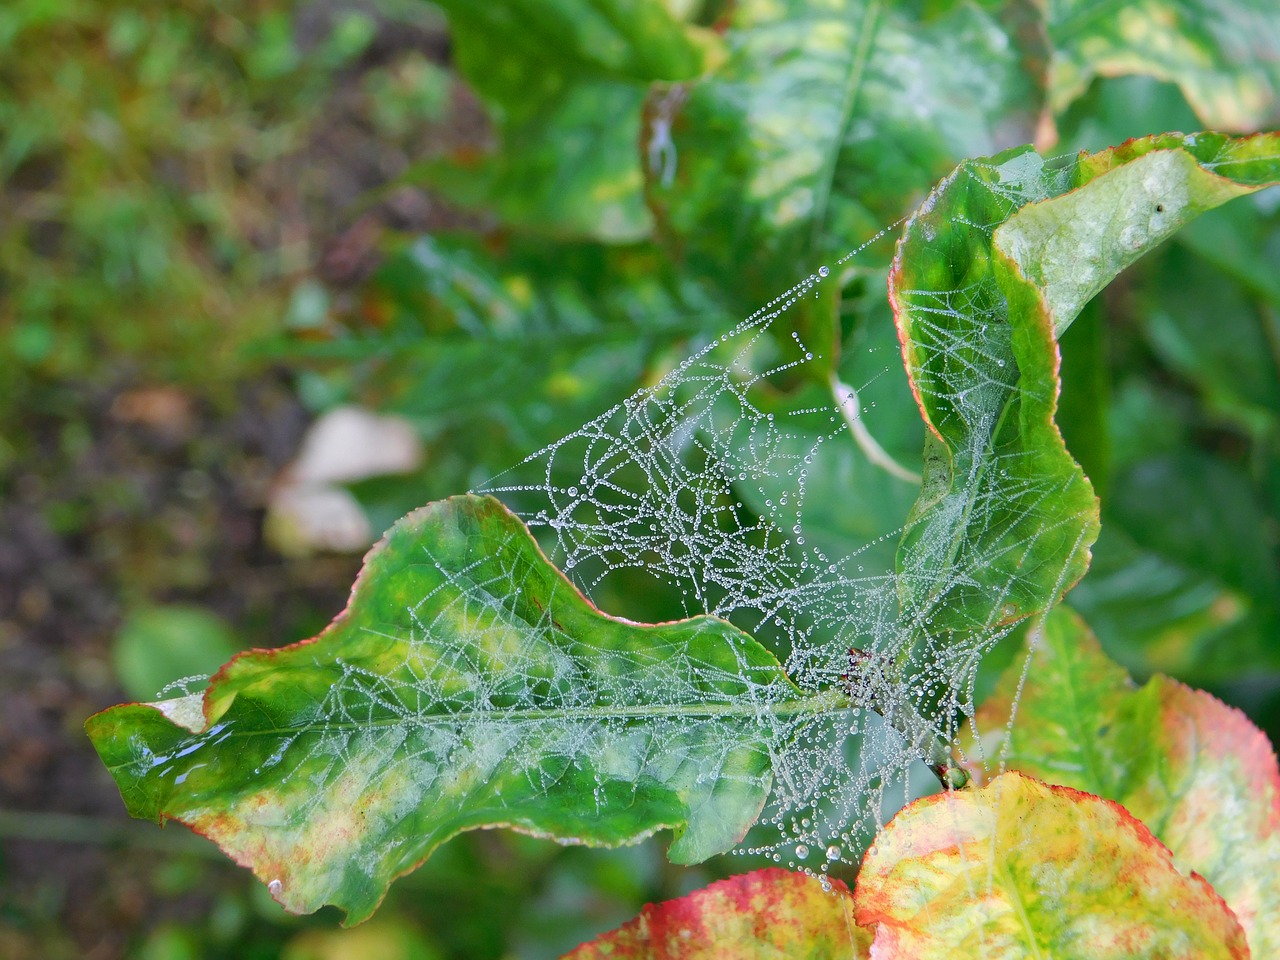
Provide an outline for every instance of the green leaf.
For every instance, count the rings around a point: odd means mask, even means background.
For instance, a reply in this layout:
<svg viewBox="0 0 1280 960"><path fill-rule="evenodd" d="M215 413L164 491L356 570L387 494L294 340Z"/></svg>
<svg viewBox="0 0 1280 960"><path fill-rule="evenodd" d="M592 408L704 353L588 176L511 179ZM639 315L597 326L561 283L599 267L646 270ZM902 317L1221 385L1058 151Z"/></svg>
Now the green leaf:
<svg viewBox="0 0 1280 960"><path fill-rule="evenodd" d="M926 21L877 0L747 0L731 5L725 36L730 55L721 67L689 85L655 89L646 108L647 196L665 237L694 272L718 283L732 277L741 308L751 309L793 284L797 275L816 268L815 258L848 248L852 238L868 237L897 218L960 158L987 153L1030 136L1038 94L1004 28L968 3Z"/></svg>
<svg viewBox="0 0 1280 960"><path fill-rule="evenodd" d="M626 243L647 236L653 223L643 201L640 159L641 107L649 81L680 81L697 76L720 56L720 40L715 34L686 24L663 2L629 3L612 0L512 0L502 3L444 0L457 66L490 107L500 138L499 150L480 160L470 157L424 163L411 176L432 185L452 203L495 211L507 224L539 233Z"/></svg>
<svg viewBox="0 0 1280 960"><path fill-rule="evenodd" d="M1253 670L1260 652L1270 643L1265 636L1252 643L1247 606L1241 597L1212 578L1159 553L1139 547L1115 522L1106 522L1094 549L1089 573L1071 593L1071 603L1094 629L1111 655L1128 668L1146 675L1157 670L1200 682L1228 679ZM1249 642L1249 647L1226 642L1230 638Z"/></svg>
<svg viewBox="0 0 1280 960"><path fill-rule="evenodd" d="M1087 479L1068 453L1053 419L1058 390L1056 336L1064 332L1086 302L1121 270L1202 211L1280 180L1280 135L1235 139L1217 134L1150 136L1055 167L1027 147L962 165L935 190L905 228L889 281L908 373L931 436L926 444L924 485L898 552L902 594L910 607L932 615L934 630L983 631L1049 607L1083 575L1098 528L1097 503Z"/></svg>
<svg viewBox="0 0 1280 960"><path fill-rule="evenodd" d="M649 236L653 220L643 201L643 177L636 148L640 136L644 88L636 84L605 80L567 84L537 105L527 118L504 117L500 125L500 148L480 158L470 154L425 162L414 167L406 177L427 186L456 206L493 212L506 224L528 232L568 239L588 238L613 243L629 243Z"/></svg>
<svg viewBox="0 0 1280 960"><path fill-rule="evenodd" d="M1047 617L1041 630L1031 632L1028 656L1015 660L975 718L975 728L984 734L980 751L989 768L1007 767L1116 801L1145 823L1170 848L1178 867L1204 875L1236 914L1247 933L1254 957L1274 956L1280 949L1280 876L1273 867L1280 856L1280 770L1267 738L1240 713L1210 696L1158 675L1138 690L1123 669L1108 660L1080 617L1061 606Z"/></svg>
<svg viewBox="0 0 1280 960"><path fill-rule="evenodd" d="M346 611L319 637L278 650L243 653L220 670L203 697L115 707L89 718L87 730L134 817L178 820L218 842L237 862L250 867L287 909L308 912L335 903L356 923L374 910L392 879L415 868L443 841L463 830L504 826L569 843L612 845L636 842L666 826L677 833L668 855L676 862L691 863L734 846L758 816L770 786L769 721L774 714L829 710L830 698L806 698L792 685L771 653L725 622L706 616L650 627L601 615L543 556L525 528L494 499L466 496L430 505L404 518L369 555Z"/></svg>
<svg viewBox="0 0 1280 960"><path fill-rule="evenodd" d="M1060 0L1046 5L1045 27L1053 50L1049 74L1049 106L1057 113L1084 92L1092 78L1137 74L1177 83L1203 123L1214 127L1243 132L1265 127L1280 119L1280 11L1268 0L1139 0L1111 7L1082 0Z"/></svg>
<svg viewBox="0 0 1280 960"><path fill-rule="evenodd" d="M1239 922L1203 877L1180 873L1168 851L1145 826L1118 804L1072 789L1043 783L1009 772L982 789L942 793L914 802L894 818L863 862L854 891L857 923L874 927L873 955L880 960L932 960L966 955L991 960L1022 960L1027 957L1068 957L1077 960L1159 957L1168 960L1244 959L1250 955Z"/></svg>
<svg viewBox="0 0 1280 960"><path fill-rule="evenodd" d="M723 957L752 958L804 957L810 960L855 960L869 957L870 935L854 923L852 898L844 884L837 880L824 883L809 875L772 867L722 880L682 898L655 905L647 905L637 918L566 955L565 960L716 960Z"/></svg>
<svg viewBox="0 0 1280 960"><path fill-rule="evenodd" d="M1280 180L1279 135L1264 134L1237 139L1213 132L1187 135L1167 134L1141 138L1080 158L1063 172L1041 181L1042 195L997 230L995 245L1005 255L1018 275L1042 288L1057 335L1061 335L1087 302L1125 268L1201 214L1235 197L1247 195Z"/></svg>
<svg viewBox="0 0 1280 960"><path fill-rule="evenodd" d="M505 0L501 3L478 4L465 0L437 0L447 14L460 65L478 91L489 98L512 106L553 85L560 78L606 78L644 82L690 80L721 56L721 42L715 33L686 23L669 0L641 3L624 0Z"/></svg>

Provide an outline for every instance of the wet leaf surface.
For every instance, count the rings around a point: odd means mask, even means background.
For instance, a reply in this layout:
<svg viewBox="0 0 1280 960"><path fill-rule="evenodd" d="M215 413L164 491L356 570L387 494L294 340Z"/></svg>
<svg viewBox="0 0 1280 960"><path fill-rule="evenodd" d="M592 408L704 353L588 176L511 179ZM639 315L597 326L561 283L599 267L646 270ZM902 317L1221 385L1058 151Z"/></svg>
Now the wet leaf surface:
<svg viewBox="0 0 1280 960"><path fill-rule="evenodd" d="M88 730L133 815L158 820L178 819L211 838L268 884L274 897L294 912L336 903L356 922L372 913L392 879L416 867L439 843L464 830L503 825L569 843L612 845L635 842L665 827L676 829L671 859L691 863L734 846L757 817L771 783L766 719L773 710L808 709L771 653L725 622L704 616L650 628L598 613L546 560L520 523L492 498L459 497L423 508L401 521L370 554L347 609L322 636L276 651L255 651L236 658L214 677L204 697L116 707L90 718Z"/></svg>

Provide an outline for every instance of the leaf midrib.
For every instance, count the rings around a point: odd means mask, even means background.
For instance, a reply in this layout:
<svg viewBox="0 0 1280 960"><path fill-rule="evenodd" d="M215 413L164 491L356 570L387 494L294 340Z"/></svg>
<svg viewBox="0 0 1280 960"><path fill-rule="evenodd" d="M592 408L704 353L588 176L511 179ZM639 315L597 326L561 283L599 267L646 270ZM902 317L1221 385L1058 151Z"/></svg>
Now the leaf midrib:
<svg viewBox="0 0 1280 960"><path fill-rule="evenodd" d="M654 704L616 707L606 706L580 708L476 709L436 715L421 714L406 718L390 717L358 722L340 721L280 727L221 730L221 738L303 734L309 732L323 732L447 724L464 724L478 720L507 723L552 720L566 721L611 719L634 720L653 718L696 717L791 716L849 709L854 705L845 692L832 688L815 694L804 694L772 704L741 702L695 704ZM209 730L192 737L206 736Z"/></svg>
<svg viewBox="0 0 1280 960"><path fill-rule="evenodd" d="M1018 882L1011 872L1007 863L1001 861L996 868L1011 907L1025 936L1024 945L1029 949L1034 960L1043 960L1044 956L1040 949L1039 937L1030 917Z"/></svg>

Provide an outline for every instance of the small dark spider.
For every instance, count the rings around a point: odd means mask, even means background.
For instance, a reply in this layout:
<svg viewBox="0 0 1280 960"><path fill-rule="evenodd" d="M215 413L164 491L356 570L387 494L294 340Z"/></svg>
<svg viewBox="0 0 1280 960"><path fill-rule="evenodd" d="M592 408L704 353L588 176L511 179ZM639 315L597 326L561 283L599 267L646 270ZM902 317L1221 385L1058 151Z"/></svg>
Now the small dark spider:
<svg viewBox="0 0 1280 960"><path fill-rule="evenodd" d="M897 657L878 654L851 647L848 650L848 672L840 674L840 680L844 691L853 700L861 700L863 705L876 712L882 712L878 698L886 691L882 688L888 681L886 673L897 670ZM956 790L964 787L971 781L968 773L951 757L925 761L945 790ZM880 671L877 676L871 671Z"/></svg>
<svg viewBox="0 0 1280 960"><path fill-rule="evenodd" d="M868 675L871 667L878 666L882 669L895 670L897 665L896 658L892 656L885 656L862 650L851 646L848 650L848 672L840 675L841 682L846 691L853 695L854 680L858 677L864 677Z"/></svg>

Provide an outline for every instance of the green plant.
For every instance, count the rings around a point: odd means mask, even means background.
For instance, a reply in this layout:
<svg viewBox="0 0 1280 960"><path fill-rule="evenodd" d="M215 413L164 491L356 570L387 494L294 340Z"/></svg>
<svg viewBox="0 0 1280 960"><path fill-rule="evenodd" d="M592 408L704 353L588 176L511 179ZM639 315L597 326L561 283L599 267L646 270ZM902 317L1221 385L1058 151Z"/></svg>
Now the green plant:
<svg viewBox="0 0 1280 960"><path fill-rule="evenodd" d="M971 698L978 660L1021 620L1042 618L1083 574L1097 529L1096 497L1054 427L1058 336L1114 274L1203 210L1280 180L1279 137L1153 136L1055 168L1029 149L961 165L907 223L889 281L910 382L928 427L921 494L906 521L893 574L867 581L818 551L778 549L785 509L745 528L734 513L732 482L785 466L774 444L788 426L717 409L725 395L748 399L754 378L742 343L730 365L715 364L715 346L569 439L588 443L580 486L547 481L537 521L560 533L567 568L589 559L666 568L702 560L687 578L719 613L780 608L815 625L790 631L787 665L724 619L701 617L651 628L601 616L541 554L527 531L495 498L457 497L409 515L370 556L346 612L316 641L234 658L201 695L112 709L90 720L89 730L134 816L185 821L254 870L283 904L303 912L334 902L355 922L371 915L391 879L420 863L442 841L463 830L503 825L568 842L615 846L673 827L672 861L697 862L740 843L765 805L793 864L812 870L810 844L829 844L823 867L840 860L895 767L924 759L949 790L966 783L952 752L962 721L985 730ZM952 940L955 923L974 944L1009 941L1009 951L1071 945L1083 955L1105 955L1106 943L1138 937L1154 955L1181 942L1184 955L1245 955L1244 931L1206 881L1184 877L1131 815L1098 799L1000 778L968 800L912 807L863 862L859 890L893 875L893 842L910 824L944 855L958 842L1006 860L972 907L926 923L889 888L868 893L854 915L903 956ZM1276 846L1277 773L1267 752L1239 772L1264 784L1254 837L1254 851ZM1012 933L975 907L998 888L1014 902L1057 885L1063 891ZM1094 912L1146 890L1151 917L1122 920L1079 941L1071 911ZM1255 940L1270 942L1266 906L1277 894L1248 887ZM703 453L683 475L669 445L684 430ZM1113 794L1132 777L1091 765L1088 785ZM772 321L829 275L828 268L784 295ZM849 767L833 729L859 736L862 755ZM1135 767L1161 767L1158 738L1143 742ZM573 452L557 443L546 454L548 479ZM1047 882L1069 826L1073 857ZM758 337L761 321L751 320L723 344ZM1013 752L1021 763L1052 765L1054 754ZM775 370L814 358L801 340L802 359L768 358ZM1079 837L1101 837L1092 855L1080 856ZM1071 809L1100 823L1081 833ZM1161 904L1184 920L1171 927ZM874 712L883 728L857 719ZM798 518L793 544L806 543ZM868 762L873 747L892 756Z"/></svg>
<svg viewBox="0 0 1280 960"><path fill-rule="evenodd" d="M1079 66L1079 24L1056 46L1046 88L999 42L1000 21L967 6L921 18L850 4L838 14L743 3L720 38L664 14L619 28L621 46L591 33L600 4L563 4L570 51L523 85L541 48L520 46L523 5L454 11L460 62L502 114L504 146L469 201L498 211L515 232L503 260L476 242L421 239L379 284L395 321L373 337L335 337L336 352L363 362L384 396L456 431L481 404L508 397L507 439L552 443L520 469L488 481L605 607L632 615L661 601L723 615L646 628L596 614L495 500L469 496L435 504L401 522L369 560L347 613L317 642L237 658L201 694L164 704L118 707L91 720L90 730L136 815L186 820L216 838L295 910L337 902L356 920L372 911L388 883L455 831L502 824L568 842L617 844L673 827L672 859L688 862L733 845L769 805L743 846L817 875L862 860L854 900L800 908L811 952L877 943L887 955L930 956L968 947L1018 957L1033 944L1104 957L1118 939L1136 951L1232 956L1267 955L1276 889L1255 881L1275 857L1277 774L1265 741L1212 703L1157 681L1129 699L1115 669L1081 654L1083 627L1055 604L1084 573L1099 521L1094 491L1057 432L1058 338L1073 321L1098 326L1085 304L1118 272L1203 210L1276 180L1276 137L1154 136L1067 163L1023 148L959 166L907 223L888 282L912 396L884 374L892 346L872 295L878 251L815 263L841 236L867 235L1015 109ZM1195 644L1228 621L1242 650L1267 633L1267 544L1255 569L1220 550L1202 560L1242 604L1224 615L1212 577L1156 630L1196 620ZM1016 656L1019 624L1043 650L1062 652L1060 689L1103 698L1054 717L1030 672L1018 724L999 747L1025 667L1017 660L993 690L982 668ZM892 56L907 37L951 73L929 83L936 112L915 123ZM1064 388L1090 477L1107 478L1109 462L1085 388ZM695 348L638 394L599 366L623 357L638 379L668 343L690 338ZM906 807L864 859L881 806L918 790L922 759L951 790ZM999 80L964 120L943 94L964 79L966 55ZM1190 761L1177 718L1249 749ZM1097 923L1098 906L1133 894L1140 874L1150 897L1125 927ZM645 921L598 948L661 952ZM715 318L773 294L799 275L806 278L734 328ZM1138 551L1179 549L1148 510ZM578 122L619 149L558 149ZM1163 333L1171 353L1218 389L1197 352ZM795 875L760 874L762 897L785 902ZM1003 762L1072 788L1046 787L1010 774L979 787ZM682 257L673 270L642 240L654 228ZM1181 76L1191 95L1213 102L1211 72ZM453 186L457 171L444 163L418 171L424 181ZM619 405L578 429L580 410L616 396ZM923 478L902 467L924 429ZM614 114L634 120L652 80L643 127L598 122ZM850 121L860 104L874 114L869 140ZM524 51L505 61L485 59L486 42ZM713 894L673 912L710 917ZM1269 444L1270 421L1255 415L1257 450ZM526 370L530 350L549 342L540 370ZM1187 806L1207 790L1240 798ZM705 322L682 298L709 297ZM940 884L910 881L917 860ZM523 186L556 183L557 202ZM1077 731L1051 750L1048 742L1065 724ZM1135 817L1079 789L1130 805ZM519 65L485 74L480 61Z"/></svg>

